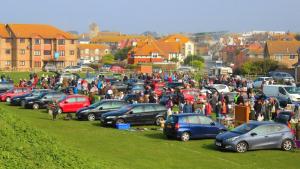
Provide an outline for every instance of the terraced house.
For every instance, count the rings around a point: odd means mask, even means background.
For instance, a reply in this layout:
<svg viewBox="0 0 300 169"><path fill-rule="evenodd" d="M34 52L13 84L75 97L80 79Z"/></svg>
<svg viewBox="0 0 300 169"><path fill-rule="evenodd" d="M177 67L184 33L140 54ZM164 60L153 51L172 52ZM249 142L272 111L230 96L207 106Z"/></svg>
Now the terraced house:
<svg viewBox="0 0 300 169"><path fill-rule="evenodd" d="M0 43L0 48L2 49L5 48L5 54L4 56L1 49L0 58L2 62L0 62L0 67L5 69L9 69L19 71L37 70L41 70L43 66L49 63L54 64L59 68L66 66L72 65L76 65L78 59L76 50L78 43L77 38L70 34L54 27L49 25L31 24L9 24L1 26L1 30L2 34L0 34L5 40L5 44Z"/></svg>
<svg viewBox="0 0 300 169"><path fill-rule="evenodd" d="M12 47L11 38L4 24L0 24L0 70L6 70L11 68L12 64Z"/></svg>

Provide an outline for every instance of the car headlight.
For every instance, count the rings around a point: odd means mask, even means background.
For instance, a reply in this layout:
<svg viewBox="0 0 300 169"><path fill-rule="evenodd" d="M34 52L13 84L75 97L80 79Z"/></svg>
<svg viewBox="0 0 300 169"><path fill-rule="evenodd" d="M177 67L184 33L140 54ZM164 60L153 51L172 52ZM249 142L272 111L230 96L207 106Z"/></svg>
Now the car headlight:
<svg viewBox="0 0 300 169"><path fill-rule="evenodd" d="M228 142L233 142L240 137L238 136L234 137L233 137L226 140Z"/></svg>
<svg viewBox="0 0 300 169"><path fill-rule="evenodd" d="M112 119L116 118L116 116L107 116L106 119Z"/></svg>

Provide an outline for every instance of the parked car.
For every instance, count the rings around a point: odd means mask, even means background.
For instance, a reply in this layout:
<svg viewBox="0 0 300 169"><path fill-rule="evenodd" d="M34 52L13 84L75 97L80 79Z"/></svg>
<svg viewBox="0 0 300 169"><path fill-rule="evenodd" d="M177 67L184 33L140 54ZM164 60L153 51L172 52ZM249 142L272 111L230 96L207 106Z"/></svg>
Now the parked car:
<svg viewBox="0 0 300 169"><path fill-rule="evenodd" d="M9 90L13 89L14 88L14 84L10 82L1 82L0 85L0 94L8 91Z"/></svg>
<svg viewBox="0 0 300 169"><path fill-rule="evenodd" d="M291 100L293 102L300 102L300 88L292 86L284 85L264 85L263 88L263 92L266 96L271 97L282 97Z"/></svg>
<svg viewBox="0 0 300 169"><path fill-rule="evenodd" d="M63 71L64 72L74 73L75 72L81 72L82 71L80 66L68 66L64 68Z"/></svg>
<svg viewBox="0 0 300 169"><path fill-rule="evenodd" d="M50 92L41 97L27 98L26 98L24 103L22 103L22 106L25 108L40 109L47 108L48 104L54 101L65 97L67 95L63 93L55 91L56 92Z"/></svg>
<svg viewBox="0 0 300 169"><path fill-rule="evenodd" d="M255 88L260 88L261 87L263 82L265 81L269 81L274 79L271 77L261 77L257 78L255 81L254 79L253 86Z"/></svg>
<svg viewBox="0 0 300 169"><path fill-rule="evenodd" d="M117 89L119 91L126 92L127 91L128 85L127 85L124 83L120 81L116 81L111 84L112 88Z"/></svg>
<svg viewBox="0 0 300 169"><path fill-rule="evenodd" d="M79 75L72 73L62 73L61 75L60 73L60 78L65 79L71 79L71 80L75 79L75 80L80 78Z"/></svg>
<svg viewBox="0 0 300 169"><path fill-rule="evenodd" d="M280 80L287 81L294 81L293 75L292 77L289 73L283 72L275 72L273 73L272 74L272 78L277 81L282 81Z"/></svg>
<svg viewBox="0 0 300 169"><path fill-rule="evenodd" d="M164 122L167 111L167 110L165 106L158 104L144 103L140 103L138 104L133 104L127 105L123 107L118 110L102 114L101 119L101 123L104 125L114 125L118 123L129 123L132 125L140 125L153 124L160 125L163 120Z"/></svg>
<svg viewBox="0 0 300 169"><path fill-rule="evenodd" d="M53 72L57 71L57 69L56 65L48 63L49 64L47 64L43 67L43 71L48 72Z"/></svg>
<svg viewBox="0 0 300 169"><path fill-rule="evenodd" d="M12 89L7 91L7 92L0 94L0 98L2 102L7 101L5 102L10 102L12 97L18 96L28 93L32 92L31 91L31 89L29 88L14 88Z"/></svg>
<svg viewBox="0 0 300 169"><path fill-rule="evenodd" d="M215 142L216 147L222 149L232 150L241 153L248 151L246 150L265 149L269 149L280 148L285 151L289 151L293 149L295 145L293 139L294 141L294 136L290 128L285 125L280 123L270 122L263 122L254 121L247 123L243 124L230 131L217 135Z"/></svg>
<svg viewBox="0 0 300 169"><path fill-rule="evenodd" d="M221 92L226 93L230 92L230 90L228 86L223 84L213 84L211 87L215 88L219 93L223 93Z"/></svg>
<svg viewBox="0 0 300 169"><path fill-rule="evenodd" d="M116 110L128 104L127 102L120 100L112 100L108 99L110 100L102 100L93 104L88 107L82 108L77 111L76 114L77 119L82 120L87 120L92 121L100 119L100 118L103 113L105 113Z"/></svg>
<svg viewBox="0 0 300 169"><path fill-rule="evenodd" d="M79 109L90 106L90 101L88 97L84 95L79 95L75 94L77 95L68 95L64 97L60 98L62 99L57 100L57 103L58 109L57 109L59 114L62 113L76 113ZM48 109L49 114L51 114L52 109ZM49 105L50 107L53 105Z"/></svg>
<svg viewBox="0 0 300 169"><path fill-rule="evenodd" d="M25 99L37 97L42 93L48 93L53 90L47 89L33 89L32 92L23 94L23 95L16 96L11 98L10 104L12 105L19 106L24 106L25 102Z"/></svg>
<svg viewBox="0 0 300 169"><path fill-rule="evenodd" d="M92 67L85 65L81 65L80 67L80 71L85 72L94 72L95 71Z"/></svg>
<svg viewBox="0 0 300 169"><path fill-rule="evenodd" d="M174 138L179 139L183 141L187 141L191 139L202 138L214 138L221 132L227 131L226 127L214 121L210 118L206 116L194 113L186 113L188 114L184 114L172 115L167 118L163 131L167 138Z"/></svg>
<svg viewBox="0 0 300 169"><path fill-rule="evenodd" d="M185 85L181 82L171 82L173 83L168 83L167 86L169 88L174 88L172 89L179 88L183 88L184 86Z"/></svg>

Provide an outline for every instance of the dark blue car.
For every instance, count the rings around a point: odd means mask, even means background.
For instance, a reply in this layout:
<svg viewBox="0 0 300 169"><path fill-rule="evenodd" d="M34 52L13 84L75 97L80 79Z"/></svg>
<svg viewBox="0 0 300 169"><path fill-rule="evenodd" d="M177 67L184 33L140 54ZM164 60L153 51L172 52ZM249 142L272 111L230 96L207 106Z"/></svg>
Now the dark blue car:
<svg viewBox="0 0 300 169"><path fill-rule="evenodd" d="M210 118L206 116L199 114L194 113L191 113L187 114L182 114L172 115L167 118L163 131L167 138L175 138L179 139L183 141L187 141L191 139L202 138L214 138L220 133L224 131L227 131L227 128L221 124L218 123L214 121Z"/></svg>

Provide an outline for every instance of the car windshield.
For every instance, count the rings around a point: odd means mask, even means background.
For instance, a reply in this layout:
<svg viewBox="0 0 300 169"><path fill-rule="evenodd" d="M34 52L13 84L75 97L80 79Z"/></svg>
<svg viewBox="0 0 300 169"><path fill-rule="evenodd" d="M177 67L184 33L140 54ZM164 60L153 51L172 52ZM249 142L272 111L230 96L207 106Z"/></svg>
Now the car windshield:
<svg viewBox="0 0 300 169"><path fill-rule="evenodd" d="M99 101L101 102L96 102L91 105L89 106L93 108L100 106L99 105L103 103L104 102Z"/></svg>
<svg viewBox="0 0 300 169"><path fill-rule="evenodd" d="M57 101L58 102L64 101L63 100L67 97L64 95L60 97Z"/></svg>
<svg viewBox="0 0 300 169"><path fill-rule="evenodd" d="M284 87L284 88L288 93L293 94L299 94L300 92L300 88L299 87L295 87L291 86L292 87Z"/></svg>
<svg viewBox="0 0 300 169"><path fill-rule="evenodd" d="M242 125L241 125L235 128L230 132L233 132L243 134L244 134L252 130L258 126L254 124L244 124Z"/></svg>

